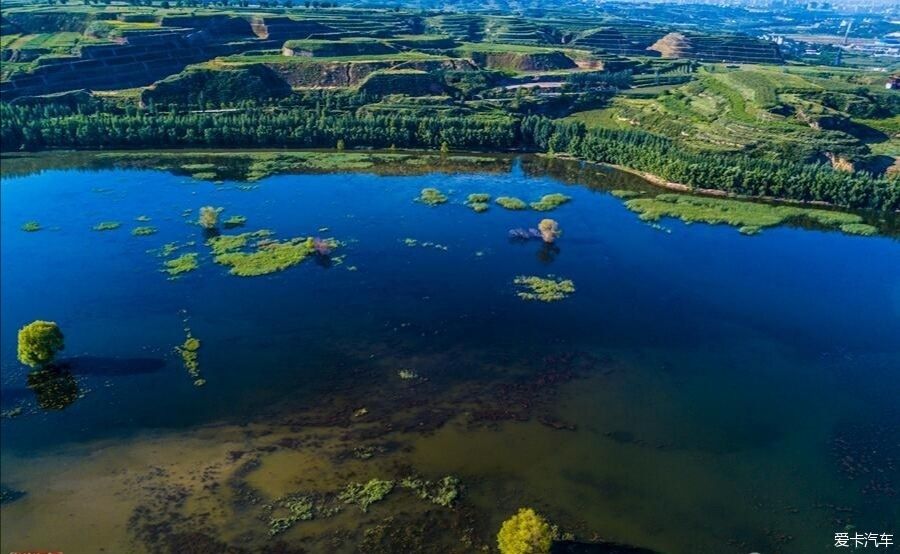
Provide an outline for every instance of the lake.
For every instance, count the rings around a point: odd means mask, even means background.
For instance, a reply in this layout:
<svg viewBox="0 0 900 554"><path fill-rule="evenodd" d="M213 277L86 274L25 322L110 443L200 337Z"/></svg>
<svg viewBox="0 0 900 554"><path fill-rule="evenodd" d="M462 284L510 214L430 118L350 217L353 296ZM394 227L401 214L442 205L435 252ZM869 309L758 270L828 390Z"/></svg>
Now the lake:
<svg viewBox="0 0 900 554"><path fill-rule="evenodd" d="M67 552L471 552L493 547L500 524L522 506L532 507L555 524L566 542L625 545L668 553L818 552L833 548L835 532L897 533L900 516L900 244L895 236L857 236L809 225L781 225L747 237L731 225L688 224L670 216L648 223L625 205L626 197L659 193L639 177L605 168L528 158L470 158L443 165L411 155L399 159L404 170L359 164L313 172L283 172L272 165L246 182L246 168L222 153L211 162L77 163L63 154L5 175L0 190L2 289L2 536L0 550L59 550ZM244 252L319 238L330 245L281 271L249 277L230 274L206 241L250 232ZM16 360L16 330L34 319L55 321L66 336L56 369L36 375ZM520 275L571 281L575 291L552 303L521 298ZM557 192L571 199L552 211L507 210L493 201L504 195L532 202ZM538 238L511 238L510 230L536 228L543 217L557 220L562 233L551 245ZM348 485L385 481L394 487L368 504L350 501ZM199 339L198 371L190 375L177 348L190 336ZM197 269L170 276L164 263L195 252ZM222 207L216 232L195 224L202 206ZM448 202L433 206L415 200L427 186L441 190ZM465 201L473 193L490 194L489 209L478 214ZM245 216L243 225L224 228L231 216ZM121 223L111 230L93 230L102 222Z"/></svg>

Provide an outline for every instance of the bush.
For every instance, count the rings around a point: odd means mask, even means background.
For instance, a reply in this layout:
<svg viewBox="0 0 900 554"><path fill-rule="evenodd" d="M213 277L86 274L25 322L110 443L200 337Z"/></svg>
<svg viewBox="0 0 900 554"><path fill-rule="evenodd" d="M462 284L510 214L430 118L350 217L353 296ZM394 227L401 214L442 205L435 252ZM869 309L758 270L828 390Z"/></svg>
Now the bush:
<svg viewBox="0 0 900 554"><path fill-rule="evenodd" d="M210 206L205 206L200 208L198 224L205 229L213 229L217 227L219 213L222 211L222 208L217 208Z"/></svg>
<svg viewBox="0 0 900 554"><path fill-rule="evenodd" d="M52 322L37 320L25 326L18 331L18 342L17 353L19 361L33 368L44 367L50 364L58 351L64 349L64 337L56 323Z"/></svg>
<svg viewBox="0 0 900 554"><path fill-rule="evenodd" d="M517 514L511 517L503 523L497 536L499 551L503 554L545 554L549 552L553 541L553 533L551 528L544 518L539 515L531 508L521 508Z"/></svg>

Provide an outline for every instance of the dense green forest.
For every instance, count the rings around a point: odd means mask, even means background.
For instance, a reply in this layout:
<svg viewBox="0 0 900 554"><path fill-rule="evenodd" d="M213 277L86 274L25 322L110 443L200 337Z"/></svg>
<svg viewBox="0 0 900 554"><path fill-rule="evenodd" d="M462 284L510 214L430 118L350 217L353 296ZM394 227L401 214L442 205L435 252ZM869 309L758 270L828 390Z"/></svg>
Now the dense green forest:
<svg viewBox="0 0 900 554"><path fill-rule="evenodd" d="M345 147L518 150L566 154L588 161L615 164L646 172L667 180L699 188L714 189L742 195L788 198L793 200L825 202L844 207L885 211L900 211L900 178L875 178L864 172L838 172L825 165L770 161L734 153L698 152L659 136L644 132L586 128L582 123L552 120L541 116L516 116L478 115L460 116L331 114L326 111L303 108L248 108L232 112L153 112L132 110L120 113L55 105L23 105L0 104L2 150L152 148L214 147L219 148L279 147L288 148L324 148Z"/></svg>

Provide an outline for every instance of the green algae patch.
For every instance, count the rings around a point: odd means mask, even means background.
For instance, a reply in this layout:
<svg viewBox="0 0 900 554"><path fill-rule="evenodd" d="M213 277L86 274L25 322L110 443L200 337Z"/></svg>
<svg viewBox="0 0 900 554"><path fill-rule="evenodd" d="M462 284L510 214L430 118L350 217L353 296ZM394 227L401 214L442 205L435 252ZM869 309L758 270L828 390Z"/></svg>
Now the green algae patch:
<svg viewBox="0 0 900 554"><path fill-rule="evenodd" d="M147 236L155 234L157 232L157 228L150 226L141 226L133 229L131 234L135 236Z"/></svg>
<svg viewBox="0 0 900 554"><path fill-rule="evenodd" d="M137 221L140 222L147 222L151 221L151 217L144 215L140 215L134 219Z"/></svg>
<svg viewBox="0 0 900 554"><path fill-rule="evenodd" d="M489 204L491 197L488 193L474 193L468 195L466 203L474 212L481 213L487 211L489 208Z"/></svg>
<svg viewBox="0 0 900 554"><path fill-rule="evenodd" d="M206 381L201 377L199 367L199 352L201 345L200 340L192 336L190 329L186 329L186 338L183 344L174 349L181 357L184 368L193 379L195 386L203 386Z"/></svg>
<svg viewBox="0 0 900 554"><path fill-rule="evenodd" d="M21 229L26 232L36 232L42 229L41 225L35 221L28 221L22 225Z"/></svg>
<svg viewBox="0 0 900 554"><path fill-rule="evenodd" d="M374 503L379 501L386 497L394 488L394 482L385 480L373 479L364 484L360 483L351 483L338 495L338 499L347 504L357 504L363 512L367 512L369 506Z"/></svg>
<svg viewBox="0 0 900 554"><path fill-rule="evenodd" d="M523 210L527 208L527 204L522 200L518 198L513 197L501 196L494 201L499 205L506 209L513 210Z"/></svg>
<svg viewBox="0 0 900 554"><path fill-rule="evenodd" d="M175 278L184 273L196 270L199 266L197 253L187 253L170 260L164 261L164 271L170 275L170 277Z"/></svg>
<svg viewBox="0 0 900 554"><path fill-rule="evenodd" d="M617 189L610 191L610 194L618 198L623 199L629 199L639 197L641 196L641 193L636 191L623 189Z"/></svg>
<svg viewBox="0 0 900 554"><path fill-rule="evenodd" d="M571 197L558 193L544 195L540 200L530 204L531 208L540 211L550 211L555 209L561 205L570 201Z"/></svg>
<svg viewBox="0 0 900 554"><path fill-rule="evenodd" d="M98 224L93 227L93 230L98 231L106 231L118 229L121 225L121 223L116 221L106 221Z"/></svg>
<svg viewBox="0 0 900 554"><path fill-rule="evenodd" d="M552 302L564 299L576 291L573 281L569 280L555 278L551 276L544 278L536 276L517 276L513 281L519 288L516 295L525 300L532 301Z"/></svg>
<svg viewBox="0 0 900 554"><path fill-rule="evenodd" d="M651 198L636 198L628 200L624 203L629 209L638 213L640 218L645 221L656 221L664 217L675 217L687 223L700 222L712 224L725 224L737 227L744 234L755 234L766 228L793 222L807 222L853 234L875 234L878 228L864 223L861 216L844 212L794 206L766 204L729 199L673 194L662 194Z"/></svg>
<svg viewBox="0 0 900 554"><path fill-rule="evenodd" d="M436 188L423 188L420 193L420 196L416 199L417 201L433 207L447 202L449 198Z"/></svg>
<svg viewBox="0 0 900 554"><path fill-rule="evenodd" d="M241 215L234 215L226 219L223 223L224 228L229 229L245 226L247 218Z"/></svg>

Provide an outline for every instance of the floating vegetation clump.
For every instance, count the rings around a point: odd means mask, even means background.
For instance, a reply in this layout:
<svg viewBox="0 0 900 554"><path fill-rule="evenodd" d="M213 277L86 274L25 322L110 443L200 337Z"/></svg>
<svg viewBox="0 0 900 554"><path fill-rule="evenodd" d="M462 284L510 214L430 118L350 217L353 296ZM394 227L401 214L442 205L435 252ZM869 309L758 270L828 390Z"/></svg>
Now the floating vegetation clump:
<svg viewBox="0 0 900 554"><path fill-rule="evenodd" d="M219 264L230 266L230 273L239 276L260 276L284 270L301 262L314 252L311 239L297 238L282 242L274 241L261 246L254 252L231 252L218 255L213 259Z"/></svg>
<svg viewBox="0 0 900 554"><path fill-rule="evenodd" d="M636 191L621 189L616 189L609 192L616 197L622 199L629 199L641 196L642 193Z"/></svg>
<svg viewBox="0 0 900 554"><path fill-rule="evenodd" d="M523 210L527 208L527 204L519 198L512 197L502 196L495 200L496 203L504 208L511 210Z"/></svg>
<svg viewBox="0 0 900 554"><path fill-rule="evenodd" d="M459 497L461 488L461 481L457 478L453 476L446 476L435 482L422 479L418 477L408 477L401 480L400 486L411 490L421 499L443 507L452 507L454 501Z"/></svg>
<svg viewBox="0 0 900 554"><path fill-rule="evenodd" d="M150 226L141 226L133 229L132 231L132 235L137 236L147 236L155 234L157 232L157 228Z"/></svg>
<svg viewBox="0 0 900 554"><path fill-rule="evenodd" d="M28 221L22 225L21 229L26 232L35 232L41 230L41 227L39 223L35 221Z"/></svg>
<svg viewBox="0 0 900 554"><path fill-rule="evenodd" d="M269 535L274 536L284 532L291 528L296 522L312 520L318 517L327 517L339 511L339 507L325 513L321 513L322 509L316 505L316 501L314 497L310 495L293 494L278 500L269 508L273 511L277 509L282 512L286 512L286 515L282 517L271 517L269 521Z"/></svg>
<svg viewBox="0 0 900 554"><path fill-rule="evenodd" d="M425 188L421 190L420 196L416 199L417 201L433 207L447 202L449 198L436 188Z"/></svg>
<svg viewBox="0 0 900 554"><path fill-rule="evenodd" d="M576 291L573 281L569 280L559 279L550 276L543 278L536 276L517 276L514 280L514 284L520 288L516 295L525 300L549 302L558 301L566 298Z"/></svg>
<svg viewBox="0 0 900 554"><path fill-rule="evenodd" d="M151 221L151 218L149 216L143 215L139 215L141 216L135 217L136 221L141 222L147 222Z"/></svg>
<svg viewBox="0 0 900 554"><path fill-rule="evenodd" d="M394 489L394 481L372 479L365 484L359 483L352 483L347 486L345 490L338 495L338 499L347 504L357 504L363 512L367 511L370 505L383 499Z"/></svg>
<svg viewBox="0 0 900 554"><path fill-rule="evenodd" d="M206 381L200 376L199 363L199 351L201 344L199 340L191 335L190 329L186 330L187 335L183 344L175 348L176 352L180 355L185 369L194 380L194 386L203 386Z"/></svg>
<svg viewBox="0 0 900 554"><path fill-rule="evenodd" d="M224 228L229 229L245 226L247 219L245 216L237 215L233 215L224 221L223 224Z"/></svg>
<svg viewBox="0 0 900 554"><path fill-rule="evenodd" d="M298 264L311 255L328 256L339 244L336 240L307 237L296 238L279 241L267 238L272 234L268 229L237 235L221 235L210 239L207 244L212 248L215 262L230 267L230 273L239 276L260 276L283 270ZM251 238L258 238L254 251L244 251Z"/></svg>
<svg viewBox="0 0 900 554"><path fill-rule="evenodd" d="M106 221L98 224L93 227L93 230L98 231L106 231L118 229L121 225L121 223L116 221Z"/></svg>
<svg viewBox="0 0 900 554"><path fill-rule="evenodd" d="M865 224L859 215L842 212L794 206L777 205L729 199L673 194L662 194L652 198L637 198L625 201L627 208L640 214L641 219L647 221L656 221L663 217L674 217L686 222L701 222L713 224L726 224L737 227L743 234L754 234L765 228L792 222L808 222L854 234L874 234L878 230L873 226Z"/></svg>
<svg viewBox="0 0 900 554"><path fill-rule="evenodd" d="M164 261L164 271L170 275L170 277L175 278L184 273L196 270L199 266L197 253L187 253L170 260ZM165 252L165 246L163 250Z"/></svg>
<svg viewBox="0 0 900 554"><path fill-rule="evenodd" d="M538 202L533 202L529 205L534 209L540 211L550 211L571 200L571 197L558 193L544 195Z"/></svg>
<svg viewBox="0 0 900 554"><path fill-rule="evenodd" d="M488 210L491 197L488 193L474 193L468 195L466 205L476 212L480 213Z"/></svg>
<svg viewBox="0 0 900 554"><path fill-rule="evenodd" d="M245 247L251 239L264 239L273 235L272 231L265 229L259 231L243 233L236 235L219 235L211 238L207 241L207 245L210 246L214 255L219 255L239 250Z"/></svg>

